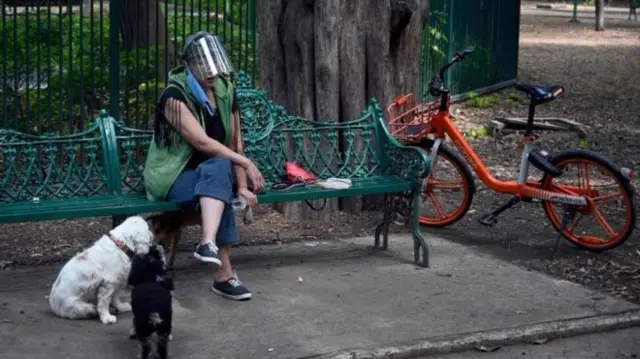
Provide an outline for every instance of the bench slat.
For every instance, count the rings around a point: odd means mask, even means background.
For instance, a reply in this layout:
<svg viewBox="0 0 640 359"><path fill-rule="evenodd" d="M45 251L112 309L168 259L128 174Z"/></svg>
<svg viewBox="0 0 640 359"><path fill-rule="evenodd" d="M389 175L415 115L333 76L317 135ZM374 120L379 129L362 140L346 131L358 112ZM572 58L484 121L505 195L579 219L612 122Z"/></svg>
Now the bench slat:
<svg viewBox="0 0 640 359"><path fill-rule="evenodd" d="M352 179L352 186L347 189L327 189L319 187L298 187L283 191L270 191L257 197L260 204L285 202L331 198L336 198L388 193L394 193L408 191L412 189L412 182L397 177L389 176L375 176L361 179Z"/></svg>
<svg viewBox="0 0 640 359"><path fill-rule="evenodd" d="M145 196L137 194L114 196L101 196L86 198L80 198L60 200L50 200L35 202L21 202L6 204L0 204L0 223L14 223L83 218L106 216L131 215L141 213L162 212L179 210L178 204L171 202L148 201Z"/></svg>

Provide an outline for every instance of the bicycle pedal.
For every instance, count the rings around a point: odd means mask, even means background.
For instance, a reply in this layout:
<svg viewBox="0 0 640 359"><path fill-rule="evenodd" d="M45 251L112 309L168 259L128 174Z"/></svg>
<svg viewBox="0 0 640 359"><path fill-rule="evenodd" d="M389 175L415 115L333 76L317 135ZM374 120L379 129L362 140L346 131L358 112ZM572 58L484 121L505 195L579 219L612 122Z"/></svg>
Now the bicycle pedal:
<svg viewBox="0 0 640 359"><path fill-rule="evenodd" d="M490 213L490 214L485 215L479 219L479 223L485 226L490 227L491 227L498 223L498 220L497 216L494 215Z"/></svg>

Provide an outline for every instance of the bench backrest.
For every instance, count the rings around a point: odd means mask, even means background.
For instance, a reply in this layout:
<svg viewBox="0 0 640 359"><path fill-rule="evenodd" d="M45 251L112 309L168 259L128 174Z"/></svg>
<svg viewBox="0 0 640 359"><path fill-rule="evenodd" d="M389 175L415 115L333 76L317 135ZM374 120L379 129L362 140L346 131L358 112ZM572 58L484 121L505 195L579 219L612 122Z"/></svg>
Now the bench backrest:
<svg viewBox="0 0 640 359"><path fill-rule="evenodd" d="M63 199L94 196L109 192L109 177L104 161L105 146L102 140L103 136L102 117L83 132L65 136L50 134L36 136L0 128L0 203L31 201L50 199Z"/></svg>
<svg viewBox="0 0 640 359"><path fill-rule="evenodd" d="M238 95L243 122L243 137L247 156L254 160L269 184L281 182L284 172L284 162L292 161L314 173L321 178L335 177L346 178L360 178L372 176L380 171L380 157L374 144L379 124L378 117L383 115L374 100L362 113L360 118L339 122L332 120L315 121L297 116L287 115L282 106L271 103L265 90L252 89L250 79L246 74L241 73L238 82Z"/></svg>
<svg viewBox="0 0 640 359"><path fill-rule="evenodd" d="M269 99L266 91L253 88L251 78L244 71L238 74L238 99L243 121L242 130L246 155L254 161L265 177L268 185L280 182L284 172L284 162L293 161L315 173L322 178L334 176L344 178L358 178L371 176L380 170L379 156L373 140L381 123L376 116L383 116L375 100L363 112L361 117L347 122L318 122L286 114L281 106L273 104ZM152 131L129 128L118 122L114 122L113 127L117 140L116 146L120 162L120 170L121 189L123 193L144 191L142 173L147 149L152 138Z"/></svg>
<svg viewBox="0 0 640 359"><path fill-rule="evenodd" d="M114 120L104 110L95 123L81 133L65 136L46 135L36 136L0 129L0 202L13 202L43 199L85 197L103 194L144 193L143 172L147 151L153 135L152 131L126 127L123 122ZM265 91L252 88L251 79L246 73L240 72L238 79L238 98L243 120L243 136L246 155L255 162L265 177L268 186L282 181L285 162L292 161L313 172L320 177L361 178L389 172L392 164L385 158L390 158L389 134L384 134L385 128L380 107L374 98L362 113L361 117L344 122L328 121L315 121L286 114L282 107L271 102Z"/></svg>

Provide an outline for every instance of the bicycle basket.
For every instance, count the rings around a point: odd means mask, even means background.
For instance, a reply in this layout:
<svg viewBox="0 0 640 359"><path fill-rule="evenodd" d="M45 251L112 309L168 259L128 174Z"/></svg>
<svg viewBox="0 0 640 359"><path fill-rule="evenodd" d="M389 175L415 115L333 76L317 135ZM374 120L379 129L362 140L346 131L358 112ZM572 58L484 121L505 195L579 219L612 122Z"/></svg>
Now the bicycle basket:
<svg viewBox="0 0 640 359"><path fill-rule="evenodd" d="M388 126L391 133L397 140L403 143L408 143L417 142L426 137L429 131L429 123L438 110L439 106L439 101L422 104L416 104L415 97L413 94L408 94L399 97L390 104L387 108L387 112Z"/></svg>

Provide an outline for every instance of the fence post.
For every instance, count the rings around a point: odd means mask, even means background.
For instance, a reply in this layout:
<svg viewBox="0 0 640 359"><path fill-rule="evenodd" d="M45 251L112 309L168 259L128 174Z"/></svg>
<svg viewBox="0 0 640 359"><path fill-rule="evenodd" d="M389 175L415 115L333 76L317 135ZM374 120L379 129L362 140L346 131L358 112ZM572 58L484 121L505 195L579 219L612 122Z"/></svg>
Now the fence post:
<svg viewBox="0 0 640 359"><path fill-rule="evenodd" d="M110 61L109 72L109 96L110 100L109 105L109 114L117 120L120 120L119 112L120 106L119 90L120 88L120 65L119 52L120 48L119 37L119 16L120 0L109 0L109 25L110 23L109 40L110 53L109 57Z"/></svg>
<svg viewBox="0 0 640 359"><path fill-rule="evenodd" d="M248 0L247 4L248 18L247 30L250 37L250 41L252 42L253 58L251 70L247 69L246 70L251 73L251 78L254 86L255 85L256 71L257 64L258 60L257 55L258 40L257 31L256 3L256 0Z"/></svg>

